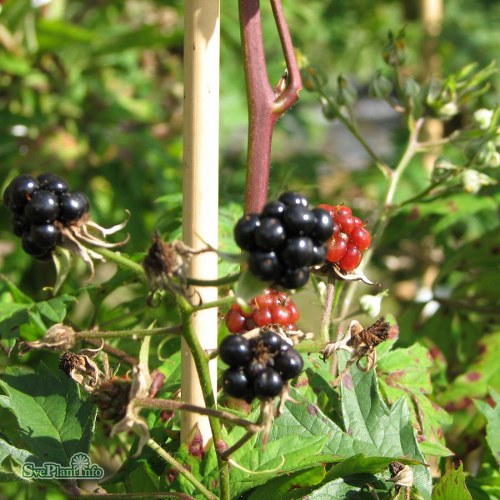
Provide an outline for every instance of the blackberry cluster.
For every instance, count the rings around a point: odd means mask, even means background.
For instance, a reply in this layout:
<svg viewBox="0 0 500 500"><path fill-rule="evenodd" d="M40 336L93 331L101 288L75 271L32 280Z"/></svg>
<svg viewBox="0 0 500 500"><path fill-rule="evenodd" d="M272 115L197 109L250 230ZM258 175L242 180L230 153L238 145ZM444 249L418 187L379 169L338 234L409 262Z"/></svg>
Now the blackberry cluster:
<svg viewBox="0 0 500 500"><path fill-rule="evenodd" d="M244 333L257 327L262 327L271 324L278 324L283 326L289 330L296 330L295 324L299 318L299 313L296 305L288 295L284 292L267 289L264 293L252 299L249 303L249 310L245 310L238 304L233 304L226 314L224 319L228 330L232 333Z"/></svg>
<svg viewBox="0 0 500 500"><path fill-rule="evenodd" d="M275 397L280 394L285 382L299 375L303 368L303 360L300 354L285 340L274 331L263 328L255 339L248 339L240 335L230 335L224 338L219 347L219 354L223 362L230 366L222 375L222 384L224 392L229 396L247 401L249 403L256 397L262 400L267 400Z"/></svg>
<svg viewBox="0 0 500 500"><path fill-rule="evenodd" d="M371 245L371 233L364 227L365 223L359 218L353 215L352 211L349 207L342 205L334 206L323 204L321 208L328 210L334 222L333 233L327 244L327 251L326 260L332 263L336 263L341 271L346 272L352 271L358 267L362 259L362 255Z"/></svg>
<svg viewBox="0 0 500 500"><path fill-rule="evenodd" d="M23 248L26 253L40 260L48 260L61 238L61 227L70 225L81 219L89 209L89 202L86 196L80 192L69 192L69 186L66 180L58 176L48 173L44 173L35 178L28 175L20 175L13 179L6 189L3 196L3 203L13 214L11 225L14 234L21 238Z"/></svg>
<svg viewBox="0 0 500 500"><path fill-rule="evenodd" d="M333 235L333 221L330 212L320 207L310 210L308 200L303 196L294 192L286 192L280 196L279 200L267 203L261 214L252 213L244 215L237 223L234 230L234 236L238 246L249 253L248 263L250 271L259 279L271 282L287 289L294 289L305 285L309 278L309 267L324 264L327 253L326 241Z"/></svg>

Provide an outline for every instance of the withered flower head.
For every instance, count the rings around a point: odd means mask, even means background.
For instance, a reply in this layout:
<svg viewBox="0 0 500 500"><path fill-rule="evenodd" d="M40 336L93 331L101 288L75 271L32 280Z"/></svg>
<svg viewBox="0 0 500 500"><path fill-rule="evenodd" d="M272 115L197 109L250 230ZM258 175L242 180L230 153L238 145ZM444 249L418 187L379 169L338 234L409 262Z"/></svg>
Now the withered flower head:
<svg viewBox="0 0 500 500"><path fill-rule="evenodd" d="M59 368L67 374L71 378L89 392L93 392L100 381L102 377L102 373L95 362L93 360L99 353L102 349L102 347L95 349L83 349L77 354L69 351L61 355L59 362Z"/></svg>
<svg viewBox="0 0 500 500"><path fill-rule="evenodd" d="M176 240L170 244L162 240L158 231L153 236L153 242L149 249L147 254L142 263L151 293L147 301L150 301L152 295L158 290L168 290L176 292L182 292L186 279L187 267L193 255L196 255L213 249L207 248L197 251L185 245L182 241Z"/></svg>
<svg viewBox="0 0 500 500"><path fill-rule="evenodd" d="M43 338L37 341L26 342L24 341L19 343L19 350L21 355L31 350L38 349L47 349L55 351L66 351L74 347L76 338L74 330L70 327L63 325L65 324L58 323L49 328Z"/></svg>
<svg viewBox="0 0 500 500"><path fill-rule="evenodd" d="M113 377L99 385L94 391L92 395L92 400L98 407L101 417L105 420L110 420L116 423L125 417L129 400L132 383L130 380L119 377Z"/></svg>

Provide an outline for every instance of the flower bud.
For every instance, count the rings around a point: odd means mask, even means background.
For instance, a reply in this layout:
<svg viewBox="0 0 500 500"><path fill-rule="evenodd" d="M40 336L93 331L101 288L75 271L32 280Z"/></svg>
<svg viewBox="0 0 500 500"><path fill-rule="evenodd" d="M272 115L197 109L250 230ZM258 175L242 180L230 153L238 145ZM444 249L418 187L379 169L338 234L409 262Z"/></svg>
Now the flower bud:
<svg viewBox="0 0 500 500"><path fill-rule="evenodd" d="M482 108L475 111L473 115L474 120L479 129L483 130L487 130L491 124L493 116L493 110Z"/></svg>
<svg viewBox="0 0 500 500"><path fill-rule="evenodd" d="M384 290L384 291L376 295L364 295L360 297L360 303L361 309L371 317L373 318L379 316L381 308L382 299L388 295L388 290Z"/></svg>
<svg viewBox="0 0 500 500"><path fill-rule="evenodd" d="M393 85L391 81L379 72L370 80L369 89L369 94L374 97L381 99L385 99L389 97L393 89Z"/></svg>

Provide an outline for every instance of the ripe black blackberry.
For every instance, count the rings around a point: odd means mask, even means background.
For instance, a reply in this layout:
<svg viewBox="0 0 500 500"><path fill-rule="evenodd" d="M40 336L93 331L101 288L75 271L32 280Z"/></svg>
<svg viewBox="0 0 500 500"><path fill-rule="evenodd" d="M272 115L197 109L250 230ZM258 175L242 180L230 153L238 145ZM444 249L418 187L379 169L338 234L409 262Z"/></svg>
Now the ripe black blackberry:
<svg viewBox="0 0 500 500"><path fill-rule="evenodd" d="M85 216L89 209L89 203L87 197L81 192L69 192L69 186L66 180L50 173L44 173L35 178L28 175L20 175L13 179L6 189L3 195L4 206L13 213L11 225L15 235L21 238L23 248L26 253L40 260L47 260L55 248L61 241L63 229L75 224Z"/></svg>
<svg viewBox="0 0 500 500"><path fill-rule="evenodd" d="M333 234L334 224L329 211L319 208L310 209L308 201L304 196L294 192L286 192L281 195L278 201L271 201L264 206L261 214L245 214L237 223L234 230L235 241L241 249L248 252L248 263L250 272L260 279L285 288L298 288L304 286L309 278L309 267L323 264L327 254L327 242Z"/></svg>
<svg viewBox="0 0 500 500"><path fill-rule="evenodd" d="M219 347L219 354L222 360L230 366L222 375L222 388L228 396L246 400L249 404L255 397L265 401L273 398L280 394L286 382L300 374L303 367L303 360L301 356L288 341L269 328L261 328L258 336L249 340L245 337L236 334L230 335L223 340Z"/></svg>

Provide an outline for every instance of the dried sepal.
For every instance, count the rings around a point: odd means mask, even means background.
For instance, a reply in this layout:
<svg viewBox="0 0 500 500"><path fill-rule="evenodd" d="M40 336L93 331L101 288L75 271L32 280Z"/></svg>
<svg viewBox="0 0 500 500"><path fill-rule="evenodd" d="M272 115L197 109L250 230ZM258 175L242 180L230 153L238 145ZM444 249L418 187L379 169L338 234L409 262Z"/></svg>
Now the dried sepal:
<svg viewBox="0 0 500 500"><path fill-rule="evenodd" d="M128 397L128 403L123 418L114 425L111 432L111 436L121 432L134 431L139 437L139 441L136 452L134 456L138 456L141 452L144 446L150 438L149 429L147 423L140 415L141 407L133 402L135 398L144 398L148 397L149 391L152 383L152 379L146 367L139 364L133 368L133 373L132 380Z"/></svg>
<svg viewBox="0 0 500 500"><path fill-rule="evenodd" d="M129 241L130 236L128 234L121 242L112 243L108 242L92 233L96 231L102 234L102 238L115 233L125 227L129 220L130 216L130 212L126 210L127 216L126 220L119 224L107 229L100 226L90 219L89 214L85 214L82 218L68 225L58 223L57 226L60 231L62 238L58 246L80 257L85 263L90 271L90 280L94 274L94 260L104 261L105 259L98 253L87 246L88 245L98 248L116 248L125 244Z"/></svg>
<svg viewBox="0 0 500 500"><path fill-rule="evenodd" d="M102 344L101 347L94 349L83 349L77 354L69 351L61 355L59 362L59 368L77 383L83 387L87 392L93 392L100 383L103 377L103 373L99 368L94 360L98 354L102 351Z"/></svg>
<svg viewBox="0 0 500 500"><path fill-rule="evenodd" d="M352 271L346 272L342 271L337 264L331 263L327 263L323 265L313 269L313 273L320 276L327 277L331 280L348 281L360 281L368 285L375 286L380 286L380 284L374 282L367 277L360 269L356 269Z"/></svg>
<svg viewBox="0 0 500 500"><path fill-rule="evenodd" d="M387 339L389 333L390 325L382 316L372 325L366 329L356 320L351 321L347 335L339 341L327 344L323 350L321 356L324 361L330 357L335 352L339 350L345 350L351 353L351 357L347 362L345 367L334 382L335 386L343 379L355 362L359 370L367 372L376 366L376 346ZM360 363L363 358L366 358L367 362L365 368Z"/></svg>
<svg viewBox="0 0 500 500"><path fill-rule="evenodd" d="M405 498L410 498L411 489L414 483L414 475L413 470L410 466L402 464L396 461L392 461L389 466L389 470L392 477L387 481L393 482L395 487L397 494L401 488L405 488Z"/></svg>
<svg viewBox="0 0 500 500"><path fill-rule="evenodd" d="M185 294L185 290L188 266L193 256L202 253L213 250L209 248L205 248L201 250L195 250L178 240L168 243L162 240L158 231L153 236L153 242L148 250L148 252L142 263L150 291L148 299L149 304L152 300L156 291L165 290L175 293L181 293Z"/></svg>
<svg viewBox="0 0 500 500"><path fill-rule="evenodd" d="M58 352L59 351L68 351L74 347L76 340L76 336L75 332L72 328L61 323L59 323L50 327L43 338L39 340L30 342L26 341L21 341L18 346L19 352L21 355L31 350L42 349L46 349Z"/></svg>

